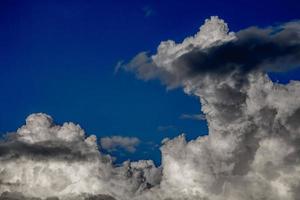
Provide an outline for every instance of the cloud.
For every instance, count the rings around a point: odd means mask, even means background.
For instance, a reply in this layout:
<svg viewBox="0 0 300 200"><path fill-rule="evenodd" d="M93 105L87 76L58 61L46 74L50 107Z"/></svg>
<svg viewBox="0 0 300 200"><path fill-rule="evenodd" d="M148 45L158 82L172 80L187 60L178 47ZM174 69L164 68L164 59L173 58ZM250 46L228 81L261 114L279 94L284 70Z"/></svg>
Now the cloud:
<svg viewBox="0 0 300 200"><path fill-rule="evenodd" d="M272 82L266 74L268 70L284 70L298 66L299 22L290 22L277 27L244 29L236 33L229 33L226 22L216 17L212 17L203 25L195 36L186 38L181 44L176 44L172 41L161 42L157 54L149 57L147 53L139 53L124 69L134 71L139 78L146 79L158 78L169 87L182 86L185 92L199 97L202 111L207 121L209 133L207 136L201 136L188 142L183 134L173 139L165 139L161 148L162 156L162 166L157 168L152 161L144 160L133 162L126 162L119 166L114 166L109 155L105 155L98 150L95 136L86 137L80 126L72 123L66 123L61 126L53 124L52 118L44 114L33 114L28 117L25 124L0 144L0 194L21 195L25 197L35 197L43 199L54 195L61 199L78 199L87 195L93 196L100 195L118 200L228 200L283 200L298 200L300 191L300 158L300 81L293 81L285 85Z"/></svg>
<svg viewBox="0 0 300 200"><path fill-rule="evenodd" d="M41 198L32 198L23 196L21 193L15 193L5 192L1 194L0 199L1 200L41 200ZM74 197L74 199L79 200L115 200L114 198L108 195L92 195L84 194L82 195L81 195ZM45 200L59 200L59 198L54 196L50 196L52 197L49 197Z"/></svg>
<svg viewBox="0 0 300 200"><path fill-rule="evenodd" d="M124 61L123 60L119 60L121 61L118 61L114 69L114 74L117 74L122 67Z"/></svg>
<svg viewBox="0 0 300 200"><path fill-rule="evenodd" d="M134 137L127 137L117 136L114 136L110 137L104 137L100 139L101 147L106 150L111 151L116 151L117 148L120 148L132 153L136 151L136 146L140 144L140 140L138 138Z"/></svg>
<svg viewBox="0 0 300 200"><path fill-rule="evenodd" d="M148 5L149 6L144 6L142 9L144 13L145 18L146 17L150 17L154 15L155 15L155 11L152 9L154 8L152 8Z"/></svg>
<svg viewBox="0 0 300 200"><path fill-rule="evenodd" d="M196 120L200 121L205 120L205 115L201 114L182 114L180 117L180 119L185 119Z"/></svg>
<svg viewBox="0 0 300 200"><path fill-rule="evenodd" d="M159 183L161 175L161 169L156 167L152 161L144 160L136 162L126 162L119 166L114 166L111 157L100 152L98 149L96 136L92 135L86 138L84 130L80 126L73 123L64 123L62 126L54 124L52 118L46 114L38 113L27 116L26 124L17 130L17 132L9 134L5 140L1 141L0 146L0 199L27 199L38 198L43 199L55 196L60 199L131 199L132 195L137 195L142 192L148 190Z"/></svg>
<svg viewBox="0 0 300 200"><path fill-rule="evenodd" d="M146 52L141 52L127 64L122 66L127 70L135 72L138 77L146 80L154 78L158 78L170 88L179 86L190 80L199 79L199 76L203 76L208 73L217 75L230 73L234 71L241 73L248 73L255 70L276 71L283 71L295 67L300 66L300 21L290 22L279 26L263 28L251 27L240 31L236 33L230 32L226 23L217 17L212 17L210 20L206 20L205 24L201 27L199 32L194 36L188 37L181 43L177 44L171 40L161 42L157 49L157 54L151 56Z"/></svg>
<svg viewBox="0 0 300 200"><path fill-rule="evenodd" d="M206 21L195 36L187 37L183 42L178 44L170 40L161 42L155 55L149 56L149 53L141 52L125 66L125 70L132 71L140 78L146 80L158 78L170 88L182 86L185 92L199 97L202 106L202 110L208 123L209 134L191 141L186 141L185 136L181 135L174 139L165 139L161 148L162 158L163 176L158 193L165 198L194 200L198 199L217 200L237 199L242 200L258 199L279 200L283 199L294 200L298 199L300 184L300 163L297 156L300 151L299 139L300 135L300 81L293 81L286 85L273 83L266 74L266 71L283 71L299 66L300 25L298 21L288 23L275 27L260 28L252 27L240 31L236 33L230 32L226 23L217 17L213 17Z"/></svg>

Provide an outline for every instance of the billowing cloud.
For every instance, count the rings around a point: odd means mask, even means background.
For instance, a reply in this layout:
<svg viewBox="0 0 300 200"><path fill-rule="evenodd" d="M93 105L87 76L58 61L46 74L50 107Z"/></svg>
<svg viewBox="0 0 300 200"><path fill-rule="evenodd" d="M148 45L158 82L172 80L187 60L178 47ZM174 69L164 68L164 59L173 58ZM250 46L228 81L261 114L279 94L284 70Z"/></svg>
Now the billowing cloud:
<svg viewBox="0 0 300 200"><path fill-rule="evenodd" d="M177 44L172 40L161 42L156 54L151 56L144 52L140 53L126 65L125 69L136 73L138 77L147 80L157 78L170 88L178 86L183 86L185 92L199 97L209 130L209 135L187 142L184 135L164 141L162 148L162 159L163 175L159 190L164 198L176 199L235 200L265 199L272 200L279 200L283 199L296 200L299 196L300 180L299 175L300 171L299 154L300 146L299 142L300 132L300 82L293 81L286 85L273 83L265 73L267 71L282 71L299 66L300 25L298 21L288 23L275 27L260 28L256 27L247 28L236 33L230 32L226 23L217 17L212 17L201 27L199 32L194 36L186 38L182 43Z"/></svg>
<svg viewBox="0 0 300 200"><path fill-rule="evenodd" d="M112 136L110 137L103 137L100 139L101 147L106 150L111 151L115 151L119 148L120 148L132 153L136 151L136 146L140 144L140 140L138 138L134 137L113 136Z"/></svg>
<svg viewBox="0 0 300 200"><path fill-rule="evenodd" d="M52 118L48 115L39 113L30 115L26 120L26 124L17 130L17 132L8 136L6 140L0 143L0 199L12 199L39 198L43 199L54 196L61 199L131 199L131 197L151 188L160 181L161 174L161 170L155 167L152 161L143 160L136 162L126 162L122 165L117 167L113 166L111 156L100 153L94 135L86 137L83 129L78 125L71 123L65 123L61 126L53 124Z"/></svg>
<svg viewBox="0 0 300 200"><path fill-rule="evenodd" d="M177 44L171 40L161 42L157 49L157 54L149 56L147 52L141 52L131 60L132 61L123 67L127 70L136 72L137 76L146 80L154 78L158 78L169 87L175 87L184 84L184 82L196 79L206 74L224 75L230 73L235 70L241 73L247 73L255 70L280 71L300 66L300 21L286 23L279 26L263 28L251 27L240 31L236 33L230 32L226 23L217 17L213 17L209 20L206 20L205 25L201 26L200 31L194 36L188 37L181 43Z"/></svg>
<svg viewBox="0 0 300 200"><path fill-rule="evenodd" d="M114 166L110 157L98 151L95 136L86 137L84 131L77 125L68 122L61 126L53 124L51 117L44 114L35 114L28 117L25 125L0 144L0 194L21 194L27 197L47 198L54 195L62 199L84 197L84 195L108 195L104 197L119 200L261 200L298 200L300 191L300 81L292 81L286 85L273 83L264 71L279 71L299 66L299 22L290 22L277 27L261 28L250 28L234 33L228 31L227 23L216 17L212 17L203 25L195 36L186 38L182 43L176 44L172 41L163 42L159 45L157 54L150 56L146 53L139 53L125 68L136 73L139 78L148 79L158 78L169 87L182 86L185 92L199 97L202 111L208 123L209 134L187 142L183 134L173 139L164 139L162 149L162 167L156 168L152 161L125 162L120 166Z"/></svg>

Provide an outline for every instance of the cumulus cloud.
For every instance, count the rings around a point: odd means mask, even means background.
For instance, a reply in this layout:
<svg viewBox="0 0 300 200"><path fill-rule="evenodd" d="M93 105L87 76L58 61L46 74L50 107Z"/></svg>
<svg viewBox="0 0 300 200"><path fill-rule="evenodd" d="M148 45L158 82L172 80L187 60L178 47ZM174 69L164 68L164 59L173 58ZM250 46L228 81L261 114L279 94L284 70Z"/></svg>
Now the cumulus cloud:
<svg viewBox="0 0 300 200"><path fill-rule="evenodd" d="M251 27L240 31L236 33L230 32L226 23L217 17L206 20L205 25L201 26L199 32L194 36L188 37L181 43L177 44L171 40L161 42L157 49L157 54L151 56L146 52L141 52L130 61L127 65L123 66L126 70L134 71L138 77L146 80L154 78L158 78L169 87L175 87L183 84L192 79L198 79L200 75L209 74L222 75L230 73L235 70L244 73L259 69L270 71L280 71L299 66L300 64L300 38L299 34L300 28L300 21L291 22L278 26L265 28Z"/></svg>
<svg viewBox="0 0 300 200"><path fill-rule="evenodd" d="M35 114L28 117L25 125L0 144L0 195L17 195L21 194L25 197L36 197L44 199L54 195L61 199L90 198L84 195L97 196L119 200L260 200L298 200L300 192L300 81L292 81L286 85L272 83L265 71L282 71L299 65L300 26L298 21L288 23L275 27L261 28L253 27L234 33L229 31L226 23L216 16L206 21L195 36L189 37L179 44L171 40L161 43L156 54L151 56L143 52L139 54L123 68L136 73L139 78L148 79L158 78L169 87L182 86L185 92L199 97L202 111L208 123L209 134L188 142L183 134L173 139L164 139L162 149L162 166L156 169L152 161L125 162L120 166L113 166L110 156L105 155L98 150L95 136L86 137L84 131L77 125L68 122L61 126L53 124L51 117L44 114Z"/></svg>
<svg viewBox="0 0 300 200"><path fill-rule="evenodd" d="M18 129L16 133L8 135L6 139L0 143L0 199L29 199L36 198L45 199L55 196L55 198L64 199L131 199L131 197L149 189L158 184L161 176L161 169L155 167L152 161L143 160L136 162L126 162L119 166L114 166L111 157L100 152L96 142L96 136L92 135L87 138L83 129L78 125L71 123L65 123L61 126L54 124L52 118L45 114L39 113L28 116L25 125Z"/></svg>
<svg viewBox="0 0 300 200"><path fill-rule="evenodd" d="M178 44L170 40L162 42L159 46L156 54L151 56L147 53L141 52L123 67L127 70L135 72L139 78L146 80L157 78L170 88L178 86L183 86L185 92L199 97L209 130L209 135L188 142L183 134L174 139L165 140L162 147L162 159L163 175L159 191L163 197L172 199L239 200L261 199L276 200L286 199L295 200L299 197L300 180L299 176L300 168L299 157L300 117L300 82L293 81L286 85L273 83L266 74L266 71L283 71L299 66L300 23L296 21L287 23L276 27L269 27L265 28L251 27L236 33L230 32L226 23L217 17L213 17L206 21L195 36L186 38L183 42Z"/></svg>
<svg viewBox="0 0 300 200"><path fill-rule="evenodd" d="M114 136L110 137L104 137L100 139L101 147L106 150L111 151L115 151L119 148L123 149L131 153L135 152L136 150L136 146L140 144L140 140L138 139L139 138L133 137Z"/></svg>

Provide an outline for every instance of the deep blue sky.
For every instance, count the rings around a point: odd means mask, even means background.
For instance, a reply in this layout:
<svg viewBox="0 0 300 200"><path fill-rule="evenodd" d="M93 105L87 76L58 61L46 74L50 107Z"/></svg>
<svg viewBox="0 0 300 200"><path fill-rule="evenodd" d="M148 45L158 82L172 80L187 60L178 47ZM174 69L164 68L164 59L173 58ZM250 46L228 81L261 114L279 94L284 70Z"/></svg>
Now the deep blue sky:
<svg viewBox="0 0 300 200"><path fill-rule="evenodd" d="M124 72L114 74L114 68L119 60L129 61L136 53L145 50L154 51L161 40L173 39L179 42L184 38L197 32L204 19L212 15L217 15L227 21L231 30L235 31L252 25L265 26L300 18L299 9L300 4L298 0L266 1L248 1L244 0L234 1L225 0L193 1L189 0L181 1L152 1L74 0L70 1L60 0L56 1L36 0L0 0L0 133L15 130L22 125L27 115L34 112L45 112L52 116L57 123L72 121L78 123L90 134L95 134L100 137L112 135L135 136L141 139L142 143L135 154L123 154L120 160L129 159L151 158L159 162L159 152L157 147L151 148L165 137L173 137L184 131L190 139L208 132L204 121L183 120L178 117L183 113L194 114L201 112L198 100L194 97L186 96L180 89L168 91L156 81L146 82L136 80L132 74ZM300 79L300 70L290 73L273 75L274 80L278 80L285 83L292 79ZM159 126L172 127L163 131L158 130Z"/></svg>

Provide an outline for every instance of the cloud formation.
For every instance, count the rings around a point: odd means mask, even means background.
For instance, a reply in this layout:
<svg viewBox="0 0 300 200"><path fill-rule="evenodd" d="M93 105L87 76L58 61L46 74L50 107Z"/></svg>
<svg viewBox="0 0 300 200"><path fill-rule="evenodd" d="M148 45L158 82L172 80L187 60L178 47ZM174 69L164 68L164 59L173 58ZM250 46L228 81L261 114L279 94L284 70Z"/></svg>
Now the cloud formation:
<svg viewBox="0 0 300 200"><path fill-rule="evenodd" d="M97 196L119 200L272 200L298 200L300 193L300 81L292 81L285 86L271 81L265 72L286 70L299 65L300 22L291 22L275 27L261 28L253 27L234 33L228 31L227 23L215 16L206 21L195 36L186 38L182 43L177 44L173 41L162 42L158 48L157 54L150 56L143 52L137 55L124 69L137 73L138 78L147 79L158 78L170 88L182 85L185 92L199 97L202 109L208 124L209 134L188 142L182 134L174 139L164 140L162 148L162 167L156 168L152 161L125 162L120 166L113 166L110 156L99 153L95 136L86 137L84 131L77 125L68 122L61 126L54 125L50 116L43 114L34 114L27 117L26 124L0 144L0 195L21 194L26 197L36 197L44 199L54 195L61 199L88 198L84 195Z"/></svg>
<svg viewBox="0 0 300 200"><path fill-rule="evenodd" d="M111 137L102 137L100 140L101 147L106 150L110 151L114 151L118 149L119 148L123 149L131 153L135 152L136 150L136 146L140 144L140 140L138 138L134 137L133 137L113 136Z"/></svg>
<svg viewBox="0 0 300 200"><path fill-rule="evenodd" d="M45 114L39 113L28 116L25 125L18 129L16 133L10 134L6 139L0 143L0 199L26 199L37 198L44 199L55 196L56 198L63 199L131 199L131 197L149 189L160 181L161 174L161 170L155 167L152 161L143 160L136 162L126 162L122 165L117 167L113 166L111 156L100 153L94 135L86 137L83 129L78 125L71 123L65 123L61 126L53 124L52 118Z"/></svg>
<svg viewBox="0 0 300 200"><path fill-rule="evenodd" d="M201 26L199 32L194 36L188 37L181 43L177 44L171 40L161 42L157 49L157 54L149 56L147 52L141 52L131 60L128 64L123 67L127 70L133 71L141 78L146 80L154 78L158 78L169 87L174 87L182 85L187 81L194 79L199 79L199 77L208 74L222 75L237 71L241 73L246 73L257 70L274 71L281 71L300 66L300 38L299 34L300 28L299 21L291 22L278 26L265 28L251 27L240 31L236 33L230 32L226 23L217 17L213 17L209 20L206 20L205 25Z"/></svg>
<svg viewBox="0 0 300 200"><path fill-rule="evenodd" d="M284 199L295 200L299 197L300 187L299 139L300 135L300 82L293 81L286 85L273 83L266 74L266 71L283 71L299 66L300 23L296 21L287 23L276 27L269 27L265 28L251 27L236 33L230 32L226 23L217 17L213 17L206 21L195 36L186 38L183 42L178 44L170 40L161 42L155 55L150 56L144 52L139 53L132 61L125 66L125 70L133 71L140 78L146 80L157 78L170 88L179 86L183 87L185 92L199 97L209 130L209 135L187 142L184 135L171 140L166 140L162 148L162 159L163 175L159 190L164 198L176 199L235 200L265 199L270 200L279 200Z"/></svg>

